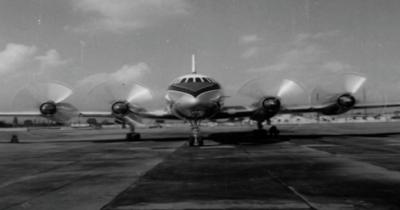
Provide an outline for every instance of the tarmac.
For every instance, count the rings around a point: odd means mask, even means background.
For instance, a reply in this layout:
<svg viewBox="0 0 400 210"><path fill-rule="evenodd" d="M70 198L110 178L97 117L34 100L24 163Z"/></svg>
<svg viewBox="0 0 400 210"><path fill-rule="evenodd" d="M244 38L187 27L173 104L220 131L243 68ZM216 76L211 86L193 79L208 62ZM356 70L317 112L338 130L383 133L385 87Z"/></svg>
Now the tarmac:
<svg viewBox="0 0 400 210"><path fill-rule="evenodd" d="M186 142L189 132L188 128L141 129L143 141L129 142L124 140L124 130L112 129L32 129L28 132L21 130L0 131L0 210L31 209L45 210L49 209L68 210L92 209L113 210L150 209L304 209L400 209L400 122L388 123L358 123L287 125L280 125L281 136L277 138L259 137L252 131L253 127L244 126L204 127L205 147L188 147ZM18 133L20 143L8 143L13 133Z"/></svg>

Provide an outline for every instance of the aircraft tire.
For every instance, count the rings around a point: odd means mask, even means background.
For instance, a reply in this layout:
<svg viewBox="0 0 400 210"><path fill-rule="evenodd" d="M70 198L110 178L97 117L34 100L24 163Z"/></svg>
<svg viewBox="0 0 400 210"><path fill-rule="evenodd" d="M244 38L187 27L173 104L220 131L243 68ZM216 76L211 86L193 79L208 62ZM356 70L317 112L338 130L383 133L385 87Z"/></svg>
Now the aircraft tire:
<svg viewBox="0 0 400 210"><path fill-rule="evenodd" d="M270 127L269 132L270 136L274 136L274 137L278 136L280 132L278 128L275 126L271 126L271 129Z"/></svg>
<svg viewBox="0 0 400 210"><path fill-rule="evenodd" d="M204 146L204 142L202 137L198 137L198 146Z"/></svg>
<svg viewBox="0 0 400 210"><path fill-rule="evenodd" d="M126 139L129 141L139 141L141 139L141 135L138 133L127 133L126 135Z"/></svg>
<svg viewBox="0 0 400 210"><path fill-rule="evenodd" d="M190 136L189 139L189 147L193 147L195 142L195 140L193 136Z"/></svg>

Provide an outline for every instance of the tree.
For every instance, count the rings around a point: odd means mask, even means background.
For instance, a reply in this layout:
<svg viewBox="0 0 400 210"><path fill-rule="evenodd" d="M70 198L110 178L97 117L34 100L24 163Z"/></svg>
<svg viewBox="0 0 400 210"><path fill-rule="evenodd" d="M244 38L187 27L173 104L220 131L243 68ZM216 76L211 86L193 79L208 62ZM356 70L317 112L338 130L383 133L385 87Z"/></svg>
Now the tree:
<svg viewBox="0 0 400 210"><path fill-rule="evenodd" d="M16 117L14 117L13 122L13 126L16 127L19 125L18 120L18 118Z"/></svg>
<svg viewBox="0 0 400 210"><path fill-rule="evenodd" d="M96 119L94 118L88 118L87 121L88 124L92 126L96 126L98 124Z"/></svg>
<svg viewBox="0 0 400 210"><path fill-rule="evenodd" d="M33 121L31 120L25 120L23 124L24 124L25 127L29 127L33 126Z"/></svg>

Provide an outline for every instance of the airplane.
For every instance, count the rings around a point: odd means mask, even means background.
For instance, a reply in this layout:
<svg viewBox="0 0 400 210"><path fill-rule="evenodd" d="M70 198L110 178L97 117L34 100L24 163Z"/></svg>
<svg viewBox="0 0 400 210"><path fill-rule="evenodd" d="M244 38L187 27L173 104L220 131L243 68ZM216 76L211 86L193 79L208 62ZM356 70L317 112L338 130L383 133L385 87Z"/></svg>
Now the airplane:
<svg viewBox="0 0 400 210"><path fill-rule="evenodd" d="M304 93L304 88L293 80L284 79L276 89L267 91L254 88L250 80L241 90L247 90L247 94L251 96L254 102L249 107L225 106L223 101L226 97L220 84L214 79L208 76L197 73L194 54L192 57L192 64L191 73L176 78L169 86L165 95L166 105L166 110L158 111L148 111L137 102L151 98L151 93L147 88L134 83L127 97L117 96L110 105L110 111L80 111L72 105L64 102L74 91L62 85L53 83L43 84L33 88L25 89L19 92L20 98L29 96L33 102L34 111L0 112L0 116L41 116L59 122L66 122L74 116L91 117L113 117L119 122L126 123L130 128L130 132L126 136L127 140L136 141L141 139L140 134L134 131L141 118L173 120L183 120L190 123L192 133L188 141L189 146L203 146L204 142L200 132L200 123L205 120L227 119L248 117L257 122L257 133L267 134L263 127L263 123L271 124L271 118L279 114L315 112L326 115L339 115L354 109L364 109L388 107L399 107L400 103L385 104L369 103L362 103L355 95L365 83L366 78L358 75L349 75L346 79L342 92L326 93L321 91L323 97L317 97L318 104L298 105L292 106L287 103L289 95L298 95ZM280 133L277 127L272 125L269 130L269 134L276 135ZM105 91L112 92L108 87Z"/></svg>

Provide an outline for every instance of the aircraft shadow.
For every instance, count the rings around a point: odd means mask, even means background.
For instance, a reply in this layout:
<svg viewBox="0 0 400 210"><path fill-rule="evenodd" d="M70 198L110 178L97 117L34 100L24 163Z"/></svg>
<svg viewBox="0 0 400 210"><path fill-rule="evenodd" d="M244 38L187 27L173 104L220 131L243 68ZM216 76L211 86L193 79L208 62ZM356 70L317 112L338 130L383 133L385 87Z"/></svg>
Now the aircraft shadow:
<svg viewBox="0 0 400 210"><path fill-rule="evenodd" d="M299 139L319 139L329 137L382 137L382 138L391 136L396 135L400 135L400 132L365 133L336 134L327 133L311 134L303 133L297 134L289 131L289 132L283 130L279 136L271 136L264 132L254 130L252 131L218 132L214 132L209 134L205 134L204 137L205 140L211 140L217 142L221 144L270 144L282 142ZM53 139L45 140L33 140L25 141L22 138L19 143L23 144L42 143L123 143L130 142L123 138L116 138L114 139L101 139L97 140L89 139L75 139L51 140ZM188 140L188 135L176 136L165 136L161 135L156 137L144 137L140 140L138 142L152 141L157 142L163 142L186 141ZM5 143L9 144L9 141L2 141L0 144Z"/></svg>
<svg viewBox="0 0 400 210"><path fill-rule="evenodd" d="M270 144L288 141L292 140L309 139L319 139L329 137L382 137L382 138L391 136L396 135L400 135L400 132L393 132L371 133L359 133L337 134L322 133L318 134L309 134L305 133L297 134L290 132L283 131L279 136L273 136L269 135L265 132L259 132L255 130L253 131L224 132L216 133L209 134L207 138L222 144Z"/></svg>

